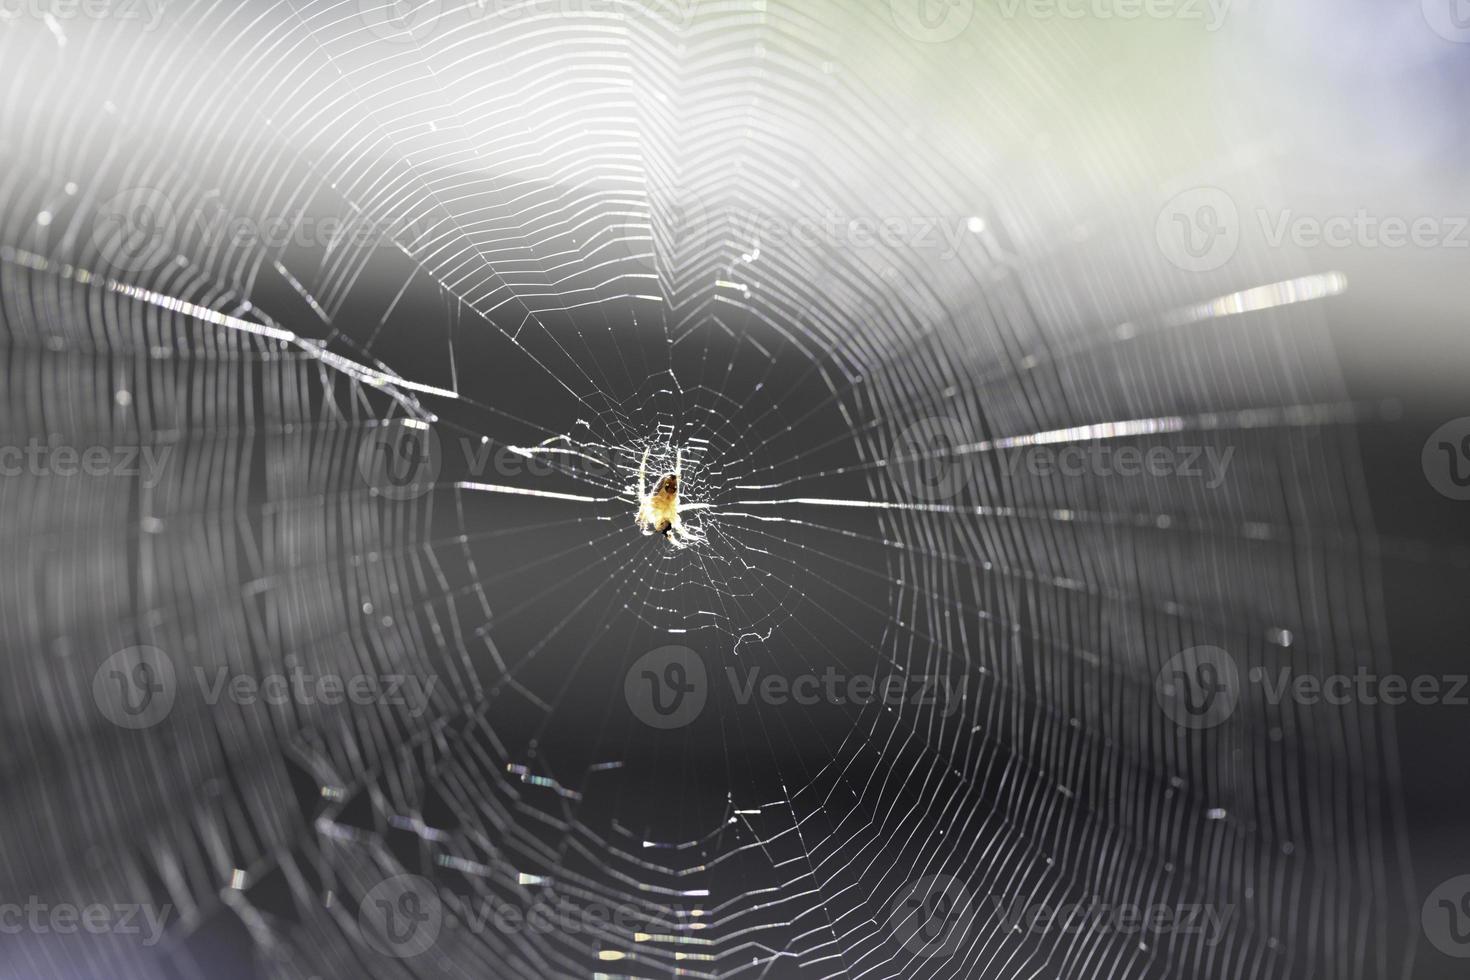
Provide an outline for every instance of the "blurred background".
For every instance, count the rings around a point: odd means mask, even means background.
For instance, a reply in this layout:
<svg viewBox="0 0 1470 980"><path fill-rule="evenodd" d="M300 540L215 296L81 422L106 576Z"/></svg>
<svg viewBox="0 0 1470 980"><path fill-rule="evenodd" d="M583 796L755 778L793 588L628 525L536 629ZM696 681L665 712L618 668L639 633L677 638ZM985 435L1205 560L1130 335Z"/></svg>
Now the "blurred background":
<svg viewBox="0 0 1470 980"><path fill-rule="evenodd" d="M1 660L0 977L989 977L1390 978L1460 976L1470 951L1466 657L1470 415L1464 394L1470 210L1464 161L1470 15L1457 0L1399 4L1201 0L294 0L0 0L0 410ZM640 532L640 491L677 469L683 511L671 537Z"/></svg>

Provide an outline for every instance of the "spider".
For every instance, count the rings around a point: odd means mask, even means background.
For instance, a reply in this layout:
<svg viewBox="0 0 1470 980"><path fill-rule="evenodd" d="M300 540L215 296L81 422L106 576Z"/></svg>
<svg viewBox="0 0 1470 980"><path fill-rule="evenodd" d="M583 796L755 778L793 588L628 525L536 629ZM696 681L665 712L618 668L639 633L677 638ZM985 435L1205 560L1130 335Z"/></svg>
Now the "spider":
<svg viewBox="0 0 1470 980"><path fill-rule="evenodd" d="M704 540L698 530L687 526L682 521L678 512L685 507L679 501L679 490L682 479L682 450L677 451L675 470L659 478L651 492L647 486L647 467L650 451L646 449L639 467L638 496L640 503L636 522L644 535L661 534L674 546L680 548Z"/></svg>

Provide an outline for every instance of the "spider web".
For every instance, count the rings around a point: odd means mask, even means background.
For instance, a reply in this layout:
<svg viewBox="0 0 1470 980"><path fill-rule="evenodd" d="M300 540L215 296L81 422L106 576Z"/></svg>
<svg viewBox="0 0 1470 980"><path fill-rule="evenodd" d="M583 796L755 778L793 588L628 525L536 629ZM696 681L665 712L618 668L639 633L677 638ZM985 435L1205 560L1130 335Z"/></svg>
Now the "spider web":
<svg viewBox="0 0 1470 980"><path fill-rule="evenodd" d="M4 578L7 893L171 906L176 916L157 948L124 936L13 936L15 976L261 975L265 976L1390 977L1407 970L1391 747L1380 717L1363 708L1268 703L1250 686L1226 724L1194 730L1160 711L1155 680L1183 650L1218 646L1249 671L1340 671L1382 661L1376 582L1351 423L1377 409L1350 402L1330 363L1323 304L1351 287L1341 275L1247 248L1223 269L1182 275L1155 244L1158 209L1176 190L1225 183L1242 201L1271 193L1224 107L1209 129L1194 120L1204 93L1240 82L1178 24L1142 39L977 12L963 35L938 44L903 31L905 5L752 2L296 3L174 2L151 18L12 18L0 41L15 84L5 93L0 271L8 441L166 448L160 480L22 475L0 482L10 566ZM423 708L177 704L163 725L122 733L97 714L92 679L116 650L162 649L181 670L436 677ZM1026 934L996 920L982 896L1231 908L1222 935ZM734 701L722 678L748 671L941 678L957 702L799 708ZM1008 467L1015 449L1100 443L1234 452L1220 486L1181 477L1039 477ZM628 711L623 681L644 653L670 643L693 649L712 677L709 705L685 732L651 730ZM380 882L406 873L433 884L446 921L434 946L408 958L382 954L359 915ZM705 539L681 550L635 529L637 462L663 473L683 453L685 518ZM544 930L468 928L485 899L524 909L550 901L624 908L639 925ZM891 911L927 879L962 886L942 955L905 941ZM384 482L375 467L384 446L414 479Z"/></svg>

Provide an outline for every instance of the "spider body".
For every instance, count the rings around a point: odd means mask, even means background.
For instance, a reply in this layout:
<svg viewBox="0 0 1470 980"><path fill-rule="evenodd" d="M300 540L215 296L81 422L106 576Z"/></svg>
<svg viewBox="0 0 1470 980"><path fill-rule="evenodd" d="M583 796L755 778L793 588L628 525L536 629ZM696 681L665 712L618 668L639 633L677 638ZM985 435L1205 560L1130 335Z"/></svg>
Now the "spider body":
<svg viewBox="0 0 1470 980"><path fill-rule="evenodd" d="M645 451L639 471L638 495L639 507L636 521L643 534L661 534L675 546L680 547L702 540L697 531L686 527L680 519L679 493L682 468L682 452L676 456L676 468L674 472L664 474L656 483L651 491L647 489L647 466L649 451Z"/></svg>

